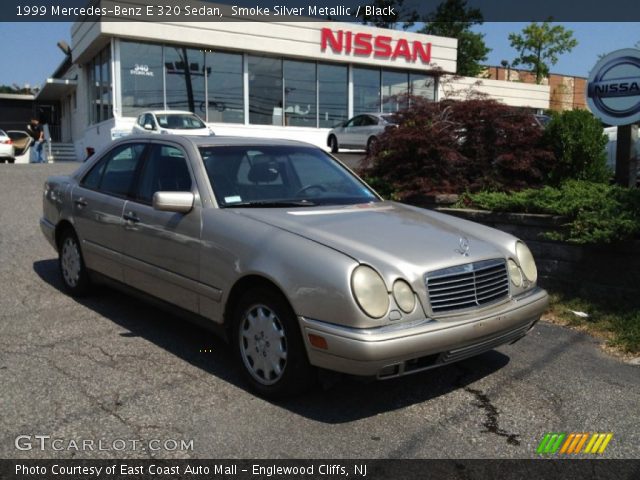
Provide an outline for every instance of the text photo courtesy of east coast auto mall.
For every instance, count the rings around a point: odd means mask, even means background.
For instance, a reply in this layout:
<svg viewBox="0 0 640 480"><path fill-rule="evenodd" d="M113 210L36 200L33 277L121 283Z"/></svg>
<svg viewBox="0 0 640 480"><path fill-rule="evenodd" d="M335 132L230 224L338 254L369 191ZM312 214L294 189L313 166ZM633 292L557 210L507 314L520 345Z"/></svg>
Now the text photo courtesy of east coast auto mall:
<svg viewBox="0 0 640 480"><path fill-rule="evenodd" d="M635 479L640 477L640 6L629 0L580 5L567 1L509 2L505 0L361 0L300 2L101 0L5 1L0 7L0 225L0 479L275 479Z"/></svg>

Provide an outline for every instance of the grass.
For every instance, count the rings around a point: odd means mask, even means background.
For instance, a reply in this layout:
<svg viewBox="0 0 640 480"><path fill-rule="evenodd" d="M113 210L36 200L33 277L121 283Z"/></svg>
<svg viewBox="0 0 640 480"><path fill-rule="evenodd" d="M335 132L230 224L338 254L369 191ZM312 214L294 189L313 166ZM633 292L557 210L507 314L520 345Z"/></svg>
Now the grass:
<svg viewBox="0 0 640 480"><path fill-rule="evenodd" d="M618 353L628 356L637 356L640 352L640 307L637 299L632 299L614 296L605 297L580 293L556 291L550 291L550 308L544 319L556 323L584 330L606 341L606 345ZM571 311L588 313L588 317L584 318L577 315Z"/></svg>

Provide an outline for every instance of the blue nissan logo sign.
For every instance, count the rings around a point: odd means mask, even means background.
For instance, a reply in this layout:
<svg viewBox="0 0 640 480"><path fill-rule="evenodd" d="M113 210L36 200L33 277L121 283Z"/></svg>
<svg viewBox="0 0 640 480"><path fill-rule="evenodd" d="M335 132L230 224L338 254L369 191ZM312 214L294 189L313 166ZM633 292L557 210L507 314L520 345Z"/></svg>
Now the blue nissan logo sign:
<svg viewBox="0 0 640 480"><path fill-rule="evenodd" d="M613 125L623 125L630 124L640 121L640 49L623 49L608 54L597 63L590 74L587 86L587 103L592 113L606 123Z"/></svg>

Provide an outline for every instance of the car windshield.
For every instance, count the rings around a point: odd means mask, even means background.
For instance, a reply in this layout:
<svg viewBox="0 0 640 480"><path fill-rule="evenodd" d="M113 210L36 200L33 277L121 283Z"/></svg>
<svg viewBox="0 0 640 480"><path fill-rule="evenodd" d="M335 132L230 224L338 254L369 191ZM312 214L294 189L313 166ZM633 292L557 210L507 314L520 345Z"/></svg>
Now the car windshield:
<svg viewBox="0 0 640 480"><path fill-rule="evenodd" d="M155 114L160 127L168 129L176 129L185 130L206 128L206 125L196 116L192 114Z"/></svg>
<svg viewBox="0 0 640 480"><path fill-rule="evenodd" d="M345 205L380 201L378 196L356 177L322 150L313 147L285 146L206 146L199 149L219 206L223 208L236 207L300 207L320 205Z"/></svg>

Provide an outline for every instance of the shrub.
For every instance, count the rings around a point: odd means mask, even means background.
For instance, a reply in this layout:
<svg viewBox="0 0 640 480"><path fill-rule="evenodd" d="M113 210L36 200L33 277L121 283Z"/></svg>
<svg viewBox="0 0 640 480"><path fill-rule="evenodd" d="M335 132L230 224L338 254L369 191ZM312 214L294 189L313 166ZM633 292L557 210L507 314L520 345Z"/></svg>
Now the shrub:
<svg viewBox="0 0 640 480"><path fill-rule="evenodd" d="M396 113L398 128L388 128L380 137L379 141L366 158L360 173L385 185L388 192L395 192L399 198L410 201L412 197L438 193L461 193L467 190L476 191L487 189L506 190L542 186L546 175L554 161L553 154L542 142L543 132L529 114L491 100L474 99L463 101L446 100L437 103L413 96L409 101L410 107Z"/></svg>
<svg viewBox="0 0 640 480"><path fill-rule="evenodd" d="M640 235L640 191L607 184L573 180L565 183L559 187L548 186L541 189L530 189L512 193L494 192L484 192L463 195L456 206L507 212L553 214L567 217L568 221L565 231L545 233L546 238L580 244L595 243L606 243Z"/></svg>
<svg viewBox="0 0 640 480"><path fill-rule="evenodd" d="M606 165L606 153L605 148L608 141L600 122L589 112L585 110L573 110L553 115L544 132L544 140L554 152L556 159L555 165L549 172L549 182L558 185L566 180L574 179L593 182L606 183L610 180L612 173Z"/></svg>

